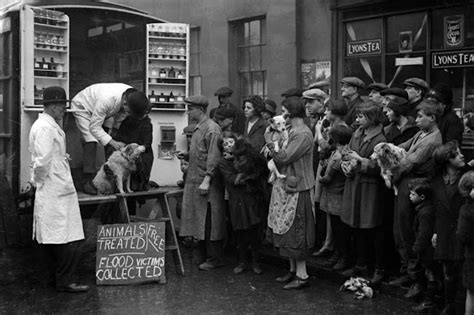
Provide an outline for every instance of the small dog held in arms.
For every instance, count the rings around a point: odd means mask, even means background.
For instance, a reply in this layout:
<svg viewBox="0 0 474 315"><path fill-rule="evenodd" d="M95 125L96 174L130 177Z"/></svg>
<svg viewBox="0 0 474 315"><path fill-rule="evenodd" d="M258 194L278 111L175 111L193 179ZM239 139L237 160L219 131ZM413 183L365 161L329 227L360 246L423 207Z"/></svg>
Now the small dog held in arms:
<svg viewBox="0 0 474 315"><path fill-rule="evenodd" d="M371 155L371 158L376 160L381 170L381 175L385 182L385 184L388 188L392 188L392 179L394 171L396 171L400 165L401 160L405 158L407 154L405 150L393 144L383 142L376 145L374 149L374 153ZM397 187L393 185L395 195L398 195L398 191Z"/></svg>
<svg viewBox="0 0 474 315"><path fill-rule="evenodd" d="M273 143L275 152L279 152L280 148L285 149L288 143L288 132L286 128L286 122L284 117L282 115L273 117L270 121L271 123L267 128L264 135L266 144ZM276 178L286 178L285 174L281 174L277 168L273 158L266 164L271 173L268 182L273 183ZM264 156L268 157L270 151L266 145L262 150Z"/></svg>
<svg viewBox="0 0 474 315"><path fill-rule="evenodd" d="M132 142L121 149L114 152L102 166L93 180L93 183L99 194L114 194L117 188L119 193L131 192L130 183L131 174L137 169L137 161L142 153L145 152L145 147ZM110 178L107 174L109 171L113 172L114 178ZM103 167L110 169L106 172Z"/></svg>

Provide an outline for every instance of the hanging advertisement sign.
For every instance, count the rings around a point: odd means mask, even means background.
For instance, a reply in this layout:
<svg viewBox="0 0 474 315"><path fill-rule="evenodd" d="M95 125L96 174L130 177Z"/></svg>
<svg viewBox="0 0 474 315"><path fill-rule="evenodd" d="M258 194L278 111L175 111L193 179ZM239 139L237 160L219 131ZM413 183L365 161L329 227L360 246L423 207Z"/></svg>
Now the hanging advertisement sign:
<svg viewBox="0 0 474 315"><path fill-rule="evenodd" d="M442 52L432 53L432 68L442 68L463 67L474 67L474 50L470 50L468 51Z"/></svg>
<svg viewBox="0 0 474 315"><path fill-rule="evenodd" d="M357 56L374 55L381 54L381 48L382 44L381 39L373 39L371 40L355 41L351 42L347 42L347 56Z"/></svg>
<svg viewBox="0 0 474 315"><path fill-rule="evenodd" d="M445 48L460 47L464 46L464 15L453 15L444 17L444 44Z"/></svg>

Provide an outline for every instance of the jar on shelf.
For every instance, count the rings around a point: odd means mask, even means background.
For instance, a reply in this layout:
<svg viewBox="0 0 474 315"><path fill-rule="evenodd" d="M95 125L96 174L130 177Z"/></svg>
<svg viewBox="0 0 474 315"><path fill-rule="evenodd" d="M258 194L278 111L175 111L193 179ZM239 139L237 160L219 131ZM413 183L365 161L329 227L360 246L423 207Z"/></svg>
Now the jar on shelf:
<svg viewBox="0 0 474 315"><path fill-rule="evenodd" d="M56 34L51 34L51 44L52 48L56 49L58 44L58 35Z"/></svg>
<svg viewBox="0 0 474 315"><path fill-rule="evenodd" d="M164 47L164 51L162 56L163 56L164 59L170 59L171 49L172 48L168 45L165 45Z"/></svg>
<svg viewBox="0 0 474 315"><path fill-rule="evenodd" d="M40 48L44 48L45 46L45 33L41 32L39 32L38 39L38 47Z"/></svg>
<svg viewBox="0 0 474 315"><path fill-rule="evenodd" d="M162 58L164 53L164 48L162 44L160 44L162 43L158 44L157 49L157 53L156 53L158 58Z"/></svg>
<svg viewBox="0 0 474 315"><path fill-rule="evenodd" d="M167 78L167 70L166 72L165 68L161 68L161 70L159 72L159 77L163 79Z"/></svg>
<svg viewBox="0 0 474 315"><path fill-rule="evenodd" d="M176 78L176 73L173 67L171 67L168 72L168 78Z"/></svg>
<svg viewBox="0 0 474 315"><path fill-rule="evenodd" d="M185 45L181 45L178 50L178 53L180 57L180 59L185 59L186 53Z"/></svg>
<svg viewBox="0 0 474 315"><path fill-rule="evenodd" d="M173 58L179 59L179 47L175 45L172 48L171 53L173 56Z"/></svg>
<svg viewBox="0 0 474 315"><path fill-rule="evenodd" d="M177 79L183 79L185 78L184 75L183 69L180 69L177 74L177 76L176 74Z"/></svg>

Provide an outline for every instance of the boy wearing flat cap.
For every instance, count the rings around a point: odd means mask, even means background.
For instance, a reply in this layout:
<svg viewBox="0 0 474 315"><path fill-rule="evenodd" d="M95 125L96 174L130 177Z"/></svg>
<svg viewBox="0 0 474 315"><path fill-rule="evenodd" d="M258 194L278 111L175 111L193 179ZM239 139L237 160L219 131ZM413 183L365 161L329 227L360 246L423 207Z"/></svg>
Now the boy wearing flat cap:
<svg viewBox="0 0 474 315"><path fill-rule="evenodd" d="M460 145L462 140L462 136L464 129L463 124L461 118L456 115L452 110L453 102L453 97L451 88L448 86L443 84L439 84L434 87L430 92L427 98L436 101L442 110L442 114L438 124L443 139L443 143L453 140L456 140Z"/></svg>
<svg viewBox="0 0 474 315"><path fill-rule="evenodd" d="M197 122L193 132L189 152L177 154L179 158L189 161L184 189L181 219L180 235L184 237L193 237L199 240L198 247L193 253L194 262L198 264L201 270L210 270L223 265L223 241L226 235L226 230L224 196L224 185L217 173L217 167L221 154L218 143L222 133L218 124L207 116L206 112L208 105L208 99L202 96L192 96L184 99L188 107L189 120Z"/></svg>
<svg viewBox="0 0 474 315"><path fill-rule="evenodd" d="M369 99L380 106L382 106L383 96L379 93L382 91L388 88L388 86L386 84L382 83L372 83L368 85L369 95Z"/></svg>
<svg viewBox="0 0 474 315"><path fill-rule="evenodd" d="M408 116L413 117L414 120L417 115L417 107L425 97L430 90L429 86L426 81L419 78L414 77L407 79L402 83L405 87L405 91L407 92L410 106L410 110L409 111Z"/></svg>
<svg viewBox="0 0 474 315"><path fill-rule="evenodd" d="M348 107L348 113L346 114L345 121L353 130L357 129L356 118L356 110L357 106L364 102L363 101L360 96L360 90L365 88L365 83L360 79L356 77L344 77L341 81L341 95L344 99Z"/></svg>
<svg viewBox="0 0 474 315"><path fill-rule="evenodd" d="M36 188L34 206L33 227L33 238L40 244L42 249L55 263L48 262L49 274L54 279L56 290L74 293L87 291L89 287L85 285L81 285L74 281L75 271L79 261L79 241L84 239L84 235L77 194L72 179L69 163L69 156L66 152L66 135L59 124L63 118L66 111L66 103L68 102L65 91L60 87L49 87L44 90L43 99L44 113L40 113L38 118L31 127L29 138L29 149L31 156L31 179L30 184Z"/></svg>
<svg viewBox="0 0 474 315"><path fill-rule="evenodd" d="M214 114L214 119L221 128L222 132L227 131L232 131L233 120L234 120L235 115L235 111L231 108L219 107L221 108L217 108Z"/></svg>
<svg viewBox="0 0 474 315"><path fill-rule="evenodd" d="M234 112L233 122L232 127L232 131L240 135L244 134L246 118L244 113L242 109L235 105L231 103L231 97L234 91L228 87L221 87L215 92L215 96L217 96L219 104L218 107L211 110L210 115L210 119L215 119L215 113L216 109L224 107L225 108L232 109Z"/></svg>
<svg viewBox="0 0 474 315"><path fill-rule="evenodd" d="M420 130L416 125L413 120L407 118L407 114L409 110L408 100L397 96L392 100L390 100L385 108L385 113L389 121L389 125L384 128L384 132L388 142L397 145L409 140Z"/></svg>

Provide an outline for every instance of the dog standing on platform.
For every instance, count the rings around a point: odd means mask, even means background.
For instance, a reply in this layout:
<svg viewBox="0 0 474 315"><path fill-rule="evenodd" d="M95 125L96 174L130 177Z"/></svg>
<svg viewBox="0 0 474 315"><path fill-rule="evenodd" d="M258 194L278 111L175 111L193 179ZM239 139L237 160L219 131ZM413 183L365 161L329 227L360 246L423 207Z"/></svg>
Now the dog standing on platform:
<svg viewBox="0 0 474 315"><path fill-rule="evenodd" d="M121 149L114 152L112 154L108 159L106 163L102 166L93 180L93 183L99 194L114 194L117 188L119 193L131 192L130 183L131 174L137 169L137 161L142 153L145 152L145 147L132 142ZM107 175L113 172L113 178ZM125 191L124 188L124 182L125 184Z"/></svg>

